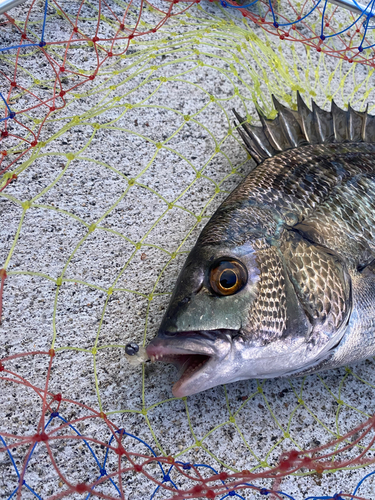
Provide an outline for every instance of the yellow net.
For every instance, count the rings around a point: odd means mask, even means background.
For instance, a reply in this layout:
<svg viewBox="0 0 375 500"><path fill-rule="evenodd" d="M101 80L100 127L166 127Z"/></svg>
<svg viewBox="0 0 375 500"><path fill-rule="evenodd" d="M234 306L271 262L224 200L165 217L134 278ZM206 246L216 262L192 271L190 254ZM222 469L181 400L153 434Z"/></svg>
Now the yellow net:
<svg viewBox="0 0 375 500"><path fill-rule="evenodd" d="M373 359L352 367L293 380L245 381L218 388L180 400L170 396L175 370L160 364L135 369L127 364L123 348L130 340L145 344L156 332L183 261L212 212L253 166L233 125L232 107L253 121L256 101L270 117L275 116L270 97L271 93L292 107L296 104L295 90L327 107L333 97L338 104L363 110L368 102L374 108L373 70L274 39L237 14L213 5L197 6L170 20L153 35L131 39L127 53L106 60L92 80L66 95L66 105L49 113L46 119L26 112L28 129L19 140L16 131L9 140L2 166L10 166L0 179L0 257L3 303L0 350L2 361L0 406L2 446L0 454L4 497L75 498L78 493L144 498L173 496L135 468L118 475L120 455L107 447L117 428L122 428L124 450L140 454L151 454L146 442L159 457L199 466L203 478L215 471L260 473L278 465L282 451L315 449L345 435L373 415ZM294 498L317 497L331 498L342 491L350 493L372 468L362 469L372 461L373 451L365 448L371 439L369 435L337 456L338 444L331 449L333 469L301 469L285 477L278 488ZM47 93L56 81L32 55L35 48L23 53L25 72L19 72L20 91L13 97L12 108L25 107L23 86ZM73 80L93 58L92 45L83 41L69 62ZM187 478L164 469L158 480L171 489L192 487ZM272 488L272 477L266 476L250 482L258 488L241 491L243 498L254 498ZM373 483L370 476L361 486L358 495L370 499ZM159 12L147 6L145 23L157 26ZM16 62L12 54L2 53L0 62L10 71ZM49 48L57 59L65 57L63 47ZM159 465L151 462L147 471L156 477ZM38 138L33 148L23 148L38 133ZM365 455L347 466L344 460L355 459L364 449Z"/></svg>

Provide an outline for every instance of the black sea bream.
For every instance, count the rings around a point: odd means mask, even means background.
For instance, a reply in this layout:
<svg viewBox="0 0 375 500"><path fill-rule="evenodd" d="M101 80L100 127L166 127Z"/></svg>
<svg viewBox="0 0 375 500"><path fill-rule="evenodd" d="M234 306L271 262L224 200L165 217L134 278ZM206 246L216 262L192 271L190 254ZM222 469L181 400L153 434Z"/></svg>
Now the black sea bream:
<svg viewBox="0 0 375 500"><path fill-rule="evenodd" d="M274 100L278 115L275 120L269 120L260 112L261 127L251 126L236 114L243 128L238 130L257 165L220 206L201 233L182 270L157 336L146 348L150 359L176 364L180 369L181 379L173 386L173 394L180 397L193 394L220 384L251 378L268 378L304 374L337 367L375 355L375 117L353 110L343 111L332 102L331 112L323 111L313 102L311 112L298 94L298 111L290 110Z"/></svg>

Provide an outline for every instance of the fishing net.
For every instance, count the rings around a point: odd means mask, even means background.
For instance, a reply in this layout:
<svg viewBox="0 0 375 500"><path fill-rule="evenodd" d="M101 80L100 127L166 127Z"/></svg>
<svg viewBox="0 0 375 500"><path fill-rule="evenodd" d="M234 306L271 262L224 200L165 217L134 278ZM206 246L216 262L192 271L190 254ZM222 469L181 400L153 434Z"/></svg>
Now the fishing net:
<svg viewBox="0 0 375 500"><path fill-rule="evenodd" d="M143 345L155 335L182 263L210 215L253 165L233 125L232 108L254 121L256 101L270 118L276 115L270 100L271 93L293 108L296 104L295 90L327 107L333 98L343 108L350 102L359 111L375 101L371 67L320 53L306 45L287 43L269 33L236 10L217 5L122 3L34 3L12 10L2 29L4 49L1 56L2 134L0 213L0 301L2 309L0 331L0 436L1 498L135 498L294 498L371 498L373 489L374 435L374 361L294 380L244 381L178 400L170 395L175 369L158 363L133 367L125 359L124 346L131 340ZM343 21L350 23L350 13L340 12ZM178 6L180 14L168 16Z"/></svg>
<svg viewBox="0 0 375 500"><path fill-rule="evenodd" d="M301 2L290 1L278 2L256 0L252 2L237 2L233 0L221 0L221 4L224 8L237 9L246 17L261 27L268 33L293 43L302 43L317 51L338 58L342 58L350 63L358 62L374 67L374 50L375 46L373 17L375 8L373 0L366 1L362 4L352 0L346 0L330 3L326 0L309 0ZM346 4L348 11L335 4Z"/></svg>

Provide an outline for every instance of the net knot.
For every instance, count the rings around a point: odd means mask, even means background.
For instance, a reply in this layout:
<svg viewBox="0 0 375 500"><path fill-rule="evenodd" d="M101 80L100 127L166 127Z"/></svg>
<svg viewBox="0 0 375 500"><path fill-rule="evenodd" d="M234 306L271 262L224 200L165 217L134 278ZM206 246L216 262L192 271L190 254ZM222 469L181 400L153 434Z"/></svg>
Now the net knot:
<svg viewBox="0 0 375 500"><path fill-rule="evenodd" d="M57 412L52 412L51 414L51 418L54 418L59 416L59 412L55 411Z"/></svg>
<svg viewBox="0 0 375 500"><path fill-rule="evenodd" d="M90 488L84 483L80 483L75 486L75 491L78 493L84 493L90 490Z"/></svg>
<svg viewBox="0 0 375 500"><path fill-rule="evenodd" d="M191 469L191 465L189 464L184 464L182 468L184 469L182 470L189 470Z"/></svg>
<svg viewBox="0 0 375 500"><path fill-rule="evenodd" d="M107 475L106 469L105 468L101 468L100 471L100 475L103 476Z"/></svg>
<svg viewBox="0 0 375 500"><path fill-rule="evenodd" d="M45 432L42 432L42 433L34 435L33 439L35 442L39 442L48 441L49 437L48 436Z"/></svg>
<svg viewBox="0 0 375 500"><path fill-rule="evenodd" d="M203 486L201 485L197 485L193 487L191 491L193 493L201 493L203 489Z"/></svg>
<svg viewBox="0 0 375 500"><path fill-rule="evenodd" d="M265 488L261 488L259 492L260 494L265 496L269 494L269 491Z"/></svg>
<svg viewBox="0 0 375 500"><path fill-rule="evenodd" d="M115 452L116 454L122 456L120 455L125 455L126 453L126 452L123 446L121 445L119 446L117 446L119 447L115 449Z"/></svg>
<svg viewBox="0 0 375 500"><path fill-rule="evenodd" d="M167 473L165 476L164 474L163 481L163 482L167 482L171 480L169 475Z"/></svg>

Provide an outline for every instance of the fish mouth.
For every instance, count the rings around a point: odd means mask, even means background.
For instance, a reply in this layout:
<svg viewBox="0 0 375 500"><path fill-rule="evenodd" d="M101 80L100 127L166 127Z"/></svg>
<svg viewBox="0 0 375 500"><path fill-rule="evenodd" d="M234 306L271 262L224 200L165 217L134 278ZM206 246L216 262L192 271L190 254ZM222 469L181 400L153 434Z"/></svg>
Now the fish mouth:
<svg viewBox="0 0 375 500"><path fill-rule="evenodd" d="M212 387L217 384L214 379L218 363L227 355L231 348L233 331L229 330L216 330L212 331L179 332L170 336L164 333L160 334L150 342L146 349L147 354L152 362L160 362L174 364L179 372L179 378L172 388L172 392L175 397L182 397L190 395Z"/></svg>

